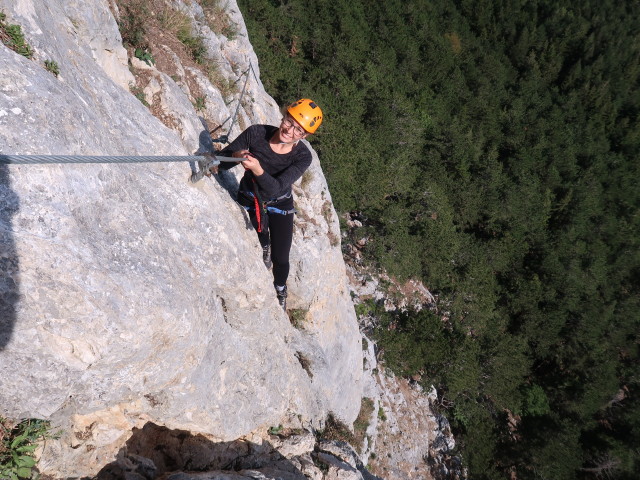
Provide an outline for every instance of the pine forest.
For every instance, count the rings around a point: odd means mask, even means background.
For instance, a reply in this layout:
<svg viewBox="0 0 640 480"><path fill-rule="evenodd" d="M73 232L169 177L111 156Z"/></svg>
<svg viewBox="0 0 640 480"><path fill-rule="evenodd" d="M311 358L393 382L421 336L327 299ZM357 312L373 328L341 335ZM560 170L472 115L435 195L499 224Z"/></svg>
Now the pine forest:
<svg viewBox="0 0 640 480"><path fill-rule="evenodd" d="M318 151L338 213L356 213L365 226L352 234L369 239L364 249L367 261L400 279L419 278L438 299L436 309L387 313L373 302L359 307L378 318L375 336L384 351L384 360L398 375L419 375L425 386L436 385L442 410L453 426L460 455L472 479L638 479L640 474L640 121L640 2L628 0L383 0L239 0L267 91L282 105L301 97L314 98L326 114L320 132L310 140Z"/></svg>

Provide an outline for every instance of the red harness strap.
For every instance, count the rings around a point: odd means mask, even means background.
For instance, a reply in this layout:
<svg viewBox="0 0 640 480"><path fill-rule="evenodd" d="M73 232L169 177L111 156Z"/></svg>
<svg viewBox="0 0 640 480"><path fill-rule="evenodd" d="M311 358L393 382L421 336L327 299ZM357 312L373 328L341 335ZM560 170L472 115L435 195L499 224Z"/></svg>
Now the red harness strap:
<svg viewBox="0 0 640 480"><path fill-rule="evenodd" d="M255 179L256 178L252 178L254 190L254 202L257 224L257 232L261 233L263 229L262 219L261 214L261 207L257 192L257 185Z"/></svg>

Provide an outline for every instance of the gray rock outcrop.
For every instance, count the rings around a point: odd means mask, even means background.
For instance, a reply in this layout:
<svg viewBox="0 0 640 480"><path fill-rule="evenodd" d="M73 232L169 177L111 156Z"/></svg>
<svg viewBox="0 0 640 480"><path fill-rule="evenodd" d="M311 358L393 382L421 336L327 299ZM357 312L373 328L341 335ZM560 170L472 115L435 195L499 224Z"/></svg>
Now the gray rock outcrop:
<svg viewBox="0 0 640 480"><path fill-rule="evenodd" d="M155 164L100 164L0 165L0 414L14 418L35 417L50 419L65 432L60 440L48 443L41 461L41 469L69 477L92 475L122 449L133 430L151 422L170 428L204 433L219 441L230 441L277 424L319 426L330 411L349 424L359 411L362 386L362 349L354 310L350 301L340 249L338 222L316 154L312 166L295 190L298 214L292 256L289 306L305 319L301 328L294 328L274 299L271 273L264 268L257 239L240 207L233 200L234 176L210 177L192 186L188 181L191 171L187 162ZM36 54L30 61L0 44L0 154L125 155L187 155L210 145L189 87L196 80L209 93L205 116L228 127L239 97L228 103L207 78L192 71L189 80L149 67L145 94L156 97L154 114L129 91L131 75L115 18L117 7L106 0L67 1L0 0L9 23L20 24ZM202 25L196 2L172 2L191 16L193 24L206 39L210 57L217 59L224 75L235 78L251 64L257 75L249 75L247 92L252 101L241 108L231 139L244 123L278 123L280 111L259 82L259 69L235 1L227 7L241 33L231 42ZM43 67L44 60L55 60L60 72L57 77ZM185 76L192 70L176 62Z"/></svg>
<svg viewBox="0 0 640 480"><path fill-rule="evenodd" d="M148 423L141 429L136 429L127 443L118 453L116 459L98 472L96 480L119 480L123 478L135 480L149 479L160 480L363 480L381 480L365 469L357 455L349 445L338 441L317 441L312 433L305 431L292 431L283 436L278 435L254 436L229 442L213 442L203 435L193 435L185 431L174 431Z"/></svg>

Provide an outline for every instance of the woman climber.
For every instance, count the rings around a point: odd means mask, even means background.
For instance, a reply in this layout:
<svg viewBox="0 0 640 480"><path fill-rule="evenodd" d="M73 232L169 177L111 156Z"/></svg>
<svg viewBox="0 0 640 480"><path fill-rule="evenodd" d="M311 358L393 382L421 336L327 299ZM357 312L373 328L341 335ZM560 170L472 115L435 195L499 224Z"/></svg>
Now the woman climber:
<svg viewBox="0 0 640 480"><path fill-rule="evenodd" d="M293 216L294 210L291 185L300 178L311 163L312 157L307 146L299 141L314 133L322 121L322 111L311 99L300 99L287 107L279 127L268 125L253 125L246 129L229 145L221 151L220 155L246 159L241 162L245 169L245 173L240 183L237 201L248 210L252 224L256 230L263 250L263 260L268 269L273 266L274 285L279 303L286 312L287 288L286 284L289 272L289 256L293 234ZM222 163L220 168L225 170L234 167L235 163Z"/></svg>

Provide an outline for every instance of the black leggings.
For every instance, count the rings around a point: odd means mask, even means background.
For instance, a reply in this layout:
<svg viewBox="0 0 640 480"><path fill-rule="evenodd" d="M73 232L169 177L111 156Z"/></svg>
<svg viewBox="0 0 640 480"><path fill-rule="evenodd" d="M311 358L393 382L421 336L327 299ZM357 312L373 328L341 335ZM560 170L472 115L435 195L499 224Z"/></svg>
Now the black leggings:
<svg viewBox="0 0 640 480"><path fill-rule="evenodd" d="M271 244L271 257L273 264L273 268L274 284L281 286L286 285L287 280L290 268L289 259L289 255L292 243L294 217L293 213L284 215L279 213L269 212L268 217L269 228L268 232L258 232L259 241L262 247ZM257 224L255 211L250 211L250 218L253 226L257 229Z"/></svg>

